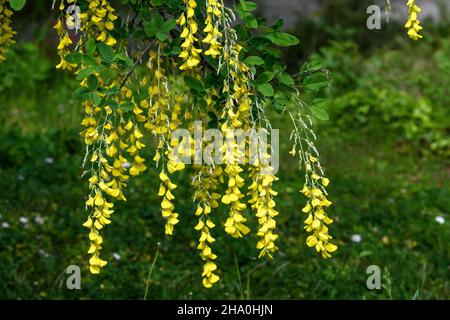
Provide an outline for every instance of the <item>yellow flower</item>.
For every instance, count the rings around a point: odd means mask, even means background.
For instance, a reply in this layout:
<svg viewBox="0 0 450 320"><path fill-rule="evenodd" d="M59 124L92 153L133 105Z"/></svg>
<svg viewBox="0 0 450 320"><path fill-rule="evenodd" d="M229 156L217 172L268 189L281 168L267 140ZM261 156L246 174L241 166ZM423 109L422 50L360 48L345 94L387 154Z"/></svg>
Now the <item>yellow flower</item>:
<svg viewBox="0 0 450 320"><path fill-rule="evenodd" d="M14 12L7 7L8 0L0 0L0 63L5 60L6 60L6 56L7 48L14 43L13 37L16 33L11 26L12 22L11 18Z"/></svg>
<svg viewBox="0 0 450 320"><path fill-rule="evenodd" d="M89 9L87 13L82 16L82 30L93 36L97 41L102 42L110 46L114 46L117 44L117 40L109 33L114 29L114 22L118 17L114 13L115 9L111 7L108 0L88 0L89 5Z"/></svg>
<svg viewBox="0 0 450 320"><path fill-rule="evenodd" d="M301 211L309 215L305 221L305 231L312 233L306 240L306 244L310 247L314 247L317 252L321 254L323 258L327 258L331 257L331 254L337 250L337 246L329 242L332 238L329 234L327 225L329 225L333 222L324 211L324 208L329 207L332 203L325 197L325 191L323 191L314 186L306 184L300 192L304 194L309 199L306 205ZM325 178L312 173L316 177L311 177L313 182L319 180L322 182L322 186L325 187L329 184L329 180Z"/></svg>
<svg viewBox="0 0 450 320"><path fill-rule="evenodd" d="M250 175L252 179L252 183L249 188L250 192L248 193L251 197L250 204L258 219L259 228L257 232L259 240L256 246L260 251L259 258L266 256L272 259L272 254L278 249L275 245L275 241L279 236L273 233L273 232L276 227L276 222L274 218L279 214L275 209L275 204L274 197L277 193L271 189L273 182L279 180L271 173L271 168L267 165L263 165L259 163L251 168Z"/></svg>
<svg viewBox="0 0 450 320"><path fill-rule="evenodd" d="M418 33L423 29L420 24L420 22L418 19L418 15L421 11L421 8L416 4L415 0L408 0L407 4L408 8L408 20L404 27L408 29L408 36L412 39L416 41L422 38L424 37Z"/></svg>
<svg viewBox="0 0 450 320"><path fill-rule="evenodd" d="M183 59L184 63L180 66L180 70L188 70L192 69L197 66L200 62L200 53L203 51L195 46L198 41L196 37L196 33L198 32L198 25L195 19L194 15L197 4L195 0L183 0L186 5L186 9L184 13L180 16L177 22L180 27L184 27L180 37L183 41L181 45L182 50L178 56Z"/></svg>
<svg viewBox="0 0 450 320"><path fill-rule="evenodd" d="M202 275L203 279L202 282L205 288L210 288L220 279L216 272L218 266L213 262L217 257L212 251L211 247L215 240L211 235L211 231L215 226L210 217L211 209L219 206L217 200L221 196L216 192L219 182L219 177L223 174L221 167L217 166L213 168L198 165L194 167L195 173L192 179L192 184L194 191L193 198L197 205L195 215L199 217L199 220L195 228L200 234L199 242L197 248L200 252L200 256L204 263Z"/></svg>
<svg viewBox="0 0 450 320"><path fill-rule="evenodd" d="M220 55L221 49L220 39L222 35L218 28L219 24L216 18L220 18L222 14L221 10L222 6L220 3L215 0L207 0L207 5L206 26L203 31L206 33L206 37L201 41L204 43L209 45L209 49L205 53L205 55L215 58Z"/></svg>

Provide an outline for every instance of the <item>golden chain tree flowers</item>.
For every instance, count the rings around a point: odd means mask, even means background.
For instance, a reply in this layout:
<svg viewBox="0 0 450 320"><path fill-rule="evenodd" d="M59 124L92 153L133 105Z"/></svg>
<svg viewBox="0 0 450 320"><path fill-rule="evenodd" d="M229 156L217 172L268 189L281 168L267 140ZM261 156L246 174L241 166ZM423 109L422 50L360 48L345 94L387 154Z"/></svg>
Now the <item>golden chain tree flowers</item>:
<svg viewBox="0 0 450 320"><path fill-rule="evenodd" d="M138 175L151 180L158 209L156 214L165 224L159 235L169 237L183 231L182 226L190 223L196 232L196 247L202 267L198 274L204 287L209 289L219 282L227 268L221 265L221 241L254 241L252 255L262 258L275 258L285 226L277 218L291 214L277 208L277 185L282 184L277 175L277 166L272 157L277 150L262 137L274 135L270 118L276 112L291 119L292 127L290 156L296 157L299 170L304 173L304 179L299 179L298 188L302 196L296 205L299 216L304 222L303 238L307 246L327 260L339 249L332 235L333 217L332 195L328 194L330 182L321 163L312 126L315 120L326 120L328 116L323 108L325 92L329 85L328 73L313 63L306 63L298 73L291 75L282 59L282 48L299 44L298 38L282 31L282 22L269 26L254 16L255 3L243 0L231 9L220 0L123 1L120 10L107 0L54 0L60 17L54 28L60 40L56 49L60 58L56 68L71 70L80 85L74 94L83 113L80 134L85 146L84 170L83 175L86 179L85 217L86 243L90 273L99 274L107 265L107 236L104 229L114 227L114 215L123 214L114 204L127 201L128 187ZM0 60L4 55L6 46L12 43L11 15L14 1L0 0L0 14L2 33L0 37ZM420 39L419 7L414 0L409 0L408 35L415 40ZM81 26L74 35L67 15L67 7L78 5ZM186 189L191 193L182 202L179 198ZM213 143L207 133L211 130L218 139ZM185 204L186 199L193 202L190 206Z"/></svg>
<svg viewBox="0 0 450 320"><path fill-rule="evenodd" d="M196 0L183 0L186 5L186 10L182 14L177 21L178 25L183 28L180 38L184 40L183 41L181 46L182 50L178 57L183 59L184 63L180 66L180 70L189 70L197 66L200 62L200 54L203 50L196 47L198 40L196 36L198 29L198 25L195 18L195 9L197 8L197 4Z"/></svg>
<svg viewBox="0 0 450 320"><path fill-rule="evenodd" d="M418 19L418 15L421 11L421 8L417 5L415 0L408 0L407 4L408 8L408 20L405 26L408 30L408 36L412 39L417 41L418 40L422 38L424 37L418 33L423 29Z"/></svg>
<svg viewBox="0 0 450 320"><path fill-rule="evenodd" d="M14 43L13 37L15 33L11 26L12 21L11 19L13 12L8 5L10 0L0 0L0 63L6 59L5 55L9 46Z"/></svg>

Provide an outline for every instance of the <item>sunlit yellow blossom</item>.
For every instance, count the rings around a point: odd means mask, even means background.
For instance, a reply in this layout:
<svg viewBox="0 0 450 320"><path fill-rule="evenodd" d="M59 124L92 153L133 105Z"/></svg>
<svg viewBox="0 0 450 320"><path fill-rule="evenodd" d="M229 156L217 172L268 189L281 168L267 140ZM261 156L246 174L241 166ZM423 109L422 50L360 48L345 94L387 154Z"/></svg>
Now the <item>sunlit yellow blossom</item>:
<svg viewBox="0 0 450 320"><path fill-rule="evenodd" d="M257 234L260 239L257 244L257 247L260 251L259 258L266 256L272 259L272 254L278 249L275 245L275 241L279 236L273 233L273 232L276 227L275 217L279 214L275 209L275 202L274 197L278 194L272 188L273 182L278 180L272 172L272 167L263 164L258 161L251 169L250 176L252 179L252 183L249 188L251 199L249 202L258 219L259 228Z"/></svg>
<svg viewBox="0 0 450 320"><path fill-rule="evenodd" d="M404 27L408 29L408 36L412 39L417 41L418 40L422 38L424 37L418 33L423 29L418 19L418 15L421 11L421 8L417 5L415 0L408 0L407 4L408 8L408 20Z"/></svg>
<svg viewBox="0 0 450 320"><path fill-rule="evenodd" d="M115 10L110 4L108 0L88 0L89 5L87 12L81 15L82 31L85 31L97 41L102 42L110 46L114 46L117 44L117 40L114 38L110 32L114 29L114 22L118 17L114 14Z"/></svg>
<svg viewBox="0 0 450 320"><path fill-rule="evenodd" d="M107 264L107 261L101 259L99 255L102 248L103 239L99 231L107 224L111 223L110 217L113 212L113 204L107 201L103 196L102 192L97 189L93 195L89 196L89 198L86 202L86 205L92 212L83 226L89 229L90 246L88 252L92 256L89 260L90 268L90 272L94 274L100 273L101 268Z"/></svg>
<svg viewBox="0 0 450 320"><path fill-rule="evenodd" d="M211 245L216 241L211 235L211 231L215 226L212 220L211 215L212 209L219 207L220 194L216 193L222 174L222 170L220 166L213 168L206 166L196 166L194 175L192 179L192 185L194 189L193 199L197 205L195 214L199 219L195 229L200 232L199 244L197 248L200 252L200 256L204 263L202 275L203 279L202 283L207 288L211 288L219 279L217 272L217 265L213 262L217 257L212 251Z"/></svg>
<svg viewBox="0 0 450 320"><path fill-rule="evenodd" d="M66 61L65 56L71 52L70 48L73 43L69 36L68 32L64 28L64 20L62 15L53 28L55 29L59 37L60 41L57 48L60 61L56 68L64 70L71 70L77 67L77 65ZM65 9L64 2L62 1L59 8L63 13Z"/></svg>
<svg viewBox="0 0 450 320"><path fill-rule="evenodd" d="M320 177L318 174L313 172L312 174L313 180L320 181L321 185L314 186L310 184L305 185L300 192L302 193L309 199L306 205L301 211L307 215L305 222L305 230L312 234L307 238L306 242L309 247L314 247L317 252L321 254L323 258L329 258L333 252L337 250L337 246L329 241L333 238L329 235L328 226L334 221L328 217L324 210L332 204L326 197L325 193L321 190L330 182L327 178Z"/></svg>
<svg viewBox="0 0 450 320"><path fill-rule="evenodd" d="M182 32L180 36L182 40L181 46L182 50L179 57L183 59L183 63L180 67L180 70L188 70L192 69L197 66L200 62L200 53L203 51L195 45L198 43L198 38L196 38L196 34L198 31L198 25L195 19L195 10L197 6L196 0L183 0L186 5L186 11L181 15L177 21L177 24L182 28Z"/></svg>
<svg viewBox="0 0 450 320"><path fill-rule="evenodd" d="M221 51L221 46L220 39L222 35L219 29L219 22L216 20L222 16L222 5L216 0L207 0L206 26L203 31L206 33L206 37L201 41L204 43L209 45L209 50L205 51L205 55L210 56L216 58L220 55Z"/></svg>
<svg viewBox="0 0 450 320"><path fill-rule="evenodd" d="M162 197L163 199L161 203L162 215L166 221L165 230L166 235L172 235L174 226L179 222L178 218L179 214L174 212L175 207L173 203L174 197L172 192L178 185L173 184L170 179L168 175L163 171L159 176L161 182L158 195Z"/></svg>

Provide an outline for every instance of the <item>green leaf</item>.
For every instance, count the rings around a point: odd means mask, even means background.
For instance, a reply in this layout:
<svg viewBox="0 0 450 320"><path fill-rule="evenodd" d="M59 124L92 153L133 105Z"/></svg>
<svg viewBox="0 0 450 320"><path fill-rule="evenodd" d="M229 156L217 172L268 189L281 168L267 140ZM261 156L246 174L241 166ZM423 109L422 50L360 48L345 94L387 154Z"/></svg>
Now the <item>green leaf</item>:
<svg viewBox="0 0 450 320"><path fill-rule="evenodd" d="M324 89L328 87L329 85L329 81L327 75L326 75L322 73L318 73L305 77L305 78L302 83L302 86L306 89L308 89L314 91L319 91Z"/></svg>
<svg viewBox="0 0 450 320"><path fill-rule="evenodd" d="M85 54L83 57L82 61L84 65L85 64L91 66L97 66L97 64L98 64L96 59L93 55Z"/></svg>
<svg viewBox="0 0 450 320"><path fill-rule="evenodd" d="M167 32L160 31L159 30L156 34L157 39L161 41L167 41L165 40L169 39L169 37Z"/></svg>
<svg viewBox="0 0 450 320"><path fill-rule="evenodd" d="M91 100L94 105L94 106L98 106L101 102L101 97L98 93L94 92L91 92L89 95L89 99Z"/></svg>
<svg viewBox="0 0 450 320"><path fill-rule="evenodd" d="M248 65L262 65L264 64L264 60L261 58L257 56L250 56L245 59L245 63Z"/></svg>
<svg viewBox="0 0 450 320"><path fill-rule="evenodd" d="M161 27L165 24L164 19L160 14L156 14L154 17L153 15L150 21L148 21L144 22L144 30L147 35L147 36L151 37L155 36L158 32L159 31L163 31ZM170 28L170 25L166 26Z"/></svg>
<svg viewBox="0 0 450 320"><path fill-rule="evenodd" d="M105 102L105 105L110 107L115 110L119 108L119 104L116 100L110 99Z"/></svg>
<svg viewBox="0 0 450 320"><path fill-rule="evenodd" d="M24 6L26 2L26 0L10 0L10 7L16 11L20 11Z"/></svg>
<svg viewBox="0 0 450 320"><path fill-rule="evenodd" d="M167 0L152 0L153 5L156 6L160 6Z"/></svg>
<svg viewBox="0 0 450 320"><path fill-rule="evenodd" d="M278 46L283 46L283 47L287 46L291 46L299 44L299 42L298 38L294 36L287 33L279 32L274 32L266 35L265 37L271 41L274 44Z"/></svg>
<svg viewBox="0 0 450 320"><path fill-rule="evenodd" d="M270 71L266 71L266 72L261 73L257 79L256 78L256 83L259 84L270 82L274 78L275 74L275 73Z"/></svg>
<svg viewBox="0 0 450 320"><path fill-rule="evenodd" d="M94 54L94 53L96 49L96 43L94 39L93 38L89 38L87 42L86 43L86 47L87 53L92 54L90 55Z"/></svg>
<svg viewBox="0 0 450 320"><path fill-rule="evenodd" d="M81 80L86 78L92 74L95 70L95 68L93 67L86 67L88 68L81 69L78 73L76 77L76 80Z"/></svg>
<svg viewBox="0 0 450 320"><path fill-rule="evenodd" d="M160 30L167 33L174 29L176 25L176 20L174 19L169 19L171 20L167 20L162 26Z"/></svg>
<svg viewBox="0 0 450 320"><path fill-rule="evenodd" d="M132 109L133 111L134 105L129 101L127 101L125 102L120 105L120 109L124 111L123 112L127 113L131 111Z"/></svg>
<svg viewBox="0 0 450 320"><path fill-rule="evenodd" d="M90 92L90 90L86 87L78 87L74 92L73 96L74 96L75 99L80 100L85 100Z"/></svg>
<svg viewBox="0 0 450 320"><path fill-rule="evenodd" d="M284 72L285 73L281 73L279 77L280 81L284 84L293 87L295 85L295 81L294 80L289 74Z"/></svg>
<svg viewBox="0 0 450 320"><path fill-rule="evenodd" d="M115 54L113 49L109 46L103 43L98 43L97 45L99 53L101 57L104 62L109 63L113 61Z"/></svg>
<svg viewBox="0 0 450 320"><path fill-rule="evenodd" d="M274 95L274 91L273 86L268 83L264 83L266 84L261 84L257 85L257 90L262 94L267 97L273 97Z"/></svg>
<svg viewBox="0 0 450 320"><path fill-rule="evenodd" d="M186 85L191 89L198 93L200 93L204 91L203 83L197 79L189 76L186 76L184 77Z"/></svg>
<svg viewBox="0 0 450 320"><path fill-rule="evenodd" d="M97 77L95 75L91 74L88 78L87 81L87 85L89 89L93 91L97 89L99 83Z"/></svg>
<svg viewBox="0 0 450 320"><path fill-rule="evenodd" d="M291 101L290 97L288 96L283 95L283 96L276 97L275 99L276 103L284 107L284 106L288 105Z"/></svg>
<svg viewBox="0 0 450 320"><path fill-rule="evenodd" d="M208 115L211 119L212 120L217 122L218 119L216 114L214 112L208 111Z"/></svg>
<svg viewBox="0 0 450 320"><path fill-rule="evenodd" d="M97 90L99 93L108 95L112 95L118 93L120 89L118 85L117 85L110 88L106 87L99 87Z"/></svg>
<svg viewBox="0 0 450 320"><path fill-rule="evenodd" d="M240 6L243 11L251 12L257 9L257 4L253 2L250 1L240 0Z"/></svg>
<svg viewBox="0 0 450 320"><path fill-rule="evenodd" d="M80 64L83 60L83 54L79 52L76 52L72 53L66 54L64 58L67 62L76 64Z"/></svg>
<svg viewBox="0 0 450 320"><path fill-rule="evenodd" d="M120 61L125 63L126 65L126 66L130 67L134 66L134 63L132 59L125 55L121 53L120 53L116 55L115 54L114 61Z"/></svg>
<svg viewBox="0 0 450 320"><path fill-rule="evenodd" d="M326 121L329 120L329 116L325 109L324 110L325 100L323 99L315 99L313 100L313 104L310 108L312 113L314 117L320 120Z"/></svg>

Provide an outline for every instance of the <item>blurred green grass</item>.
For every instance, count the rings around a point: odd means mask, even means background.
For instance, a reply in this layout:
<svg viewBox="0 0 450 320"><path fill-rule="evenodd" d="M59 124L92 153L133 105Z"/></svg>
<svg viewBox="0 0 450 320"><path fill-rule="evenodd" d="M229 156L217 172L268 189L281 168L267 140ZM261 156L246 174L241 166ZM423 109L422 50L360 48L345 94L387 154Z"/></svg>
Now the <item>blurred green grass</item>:
<svg viewBox="0 0 450 320"><path fill-rule="evenodd" d="M81 227L86 215L83 206L87 184L80 179L84 146L77 132L81 109L70 97L76 85L68 75L56 75L51 60L41 53L35 44L18 44L10 58L41 65L40 77L30 82L26 64L19 70L1 68L0 73L13 84L22 83L20 93L4 80L0 100L0 222L0 299L141 299L144 294L146 278L159 244L159 256L153 272L149 292L149 299L412 299L449 299L449 223L450 191L448 159L431 152L422 152L426 145L404 136L404 131L385 123L371 113L365 116L378 124L363 130L348 126L332 116L329 123L317 125L322 162L331 181L329 192L333 204L331 214L336 220L331 231L340 246L332 260L324 261L305 245L304 216L299 213L305 201L298 191L303 183L302 174L297 171L295 162L287 156L289 133L284 119L276 115L274 127L281 127L281 155L280 180L277 184L279 216L280 249L273 261L258 261L255 234L244 240L230 239L219 225L215 230L219 266L223 273L222 280L214 289L206 290L201 286L201 262L197 254L194 209L190 200L188 172L179 173L176 204L182 219L172 239L165 238L157 190L158 182L155 170L151 170L131 183L127 191L128 202L118 204L112 223L105 232L104 255L110 262L100 276L89 275L87 266L87 232ZM69 291L65 285L65 268L73 263L82 267L82 290ZM383 271L384 289L370 292L366 286L366 267L377 264ZM336 99L362 86L358 80L354 87L336 93ZM416 61L426 60L428 52L416 52ZM222 221L226 213L221 207L215 215ZM342 75L338 66L331 66L333 72ZM353 235L360 235L361 242L352 241ZM440 83L429 83L425 80L424 85L437 87ZM433 108L445 108L433 100ZM436 217L444 218L444 224L437 223Z"/></svg>

